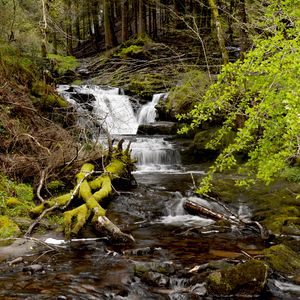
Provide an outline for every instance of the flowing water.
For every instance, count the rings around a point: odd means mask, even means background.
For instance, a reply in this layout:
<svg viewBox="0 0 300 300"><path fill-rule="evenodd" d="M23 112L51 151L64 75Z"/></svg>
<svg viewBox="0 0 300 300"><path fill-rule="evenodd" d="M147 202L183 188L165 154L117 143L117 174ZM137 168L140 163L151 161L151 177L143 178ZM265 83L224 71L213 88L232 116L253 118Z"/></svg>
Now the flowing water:
<svg viewBox="0 0 300 300"><path fill-rule="evenodd" d="M97 87L76 87L62 86L58 89L66 99L75 105L83 117L90 114L112 134L126 134L131 141L133 155L137 160L137 170L134 174L138 185L130 190L122 191L111 202L107 210L107 216L125 232L132 234L136 241L134 245L121 245L111 244L105 239L80 239L64 243L60 234L40 237L51 245L58 244L56 249L48 249L39 256L25 257L23 262L9 268L2 267L0 286L0 299L126 299L130 300L157 299L212 299L206 292L205 284L187 271L197 266L202 266L211 261L220 261L225 258L234 259L243 250L258 252L265 247L259 238L252 235L243 235L232 228L220 228L213 220L187 214L183 207L183 202L188 199L219 212L225 213L222 206L191 195L192 183L204 174L200 171L191 173L188 166L182 166L178 146L162 136L135 136L138 125L138 118L130 107L130 98L121 94L118 89L104 89ZM298 286L287 284L279 280L271 281L272 291L265 295L260 299L294 299L300 295ZM140 110L140 122L153 122L155 113L149 111L147 105ZM236 210L236 214L247 218L251 213L246 205L242 205ZM136 276L138 271L144 268L151 270L147 278ZM84 101L79 101L74 94L86 95ZM154 110L153 103L163 96L159 94L149 105ZM164 269L164 274L156 271ZM125 121L119 122L121 118L125 117ZM34 270L29 267L38 265Z"/></svg>

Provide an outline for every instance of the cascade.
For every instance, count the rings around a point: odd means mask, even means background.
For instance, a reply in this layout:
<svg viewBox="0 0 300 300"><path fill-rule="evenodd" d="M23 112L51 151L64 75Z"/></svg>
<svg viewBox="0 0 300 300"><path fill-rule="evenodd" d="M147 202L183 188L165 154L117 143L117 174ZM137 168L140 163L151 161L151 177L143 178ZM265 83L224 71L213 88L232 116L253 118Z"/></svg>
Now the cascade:
<svg viewBox="0 0 300 300"><path fill-rule="evenodd" d="M137 167L138 171L148 172L159 171L163 171L178 170L181 163L180 155L177 149L175 149L171 143L167 141L162 137L139 137L131 143L132 149L132 155L137 161Z"/></svg>
<svg viewBox="0 0 300 300"><path fill-rule="evenodd" d="M136 135L139 124L147 124L155 122L156 112L155 107L159 100L168 95L163 93L153 95L152 101L141 108L137 117L134 113L129 97L125 95L123 91L118 88L114 88L110 87L106 88L93 85L75 86L77 85L60 85L57 89L60 95L73 105L79 114L79 125L84 128L88 128L96 133L99 128L103 128L112 135ZM138 171L148 172L159 171L165 171L178 169L181 163L178 150L174 148L172 144L164 139L164 137L141 137L137 136L132 142L131 146L133 158L137 160Z"/></svg>
<svg viewBox="0 0 300 300"><path fill-rule="evenodd" d="M155 122L156 115L156 111L155 107L158 103L160 99L167 97L167 94L165 93L160 93L158 94L154 94L151 102L148 103L142 107L138 114L138 123L141 124L149 124Z"/></svg>
<svg viewBox="0 0 300 300"><path fill-rule="evenodd" d="M74 106L82 117L86 117L88 111L92 112L89 115L97 125L103 128L111 134L113 135L128 134L136 134L138 127L138 123L128 96L121 93L119 88L103 88L95 85L87 86L70 86L64 85L58 87L58 91L62 97L63 97Z"/></svg>

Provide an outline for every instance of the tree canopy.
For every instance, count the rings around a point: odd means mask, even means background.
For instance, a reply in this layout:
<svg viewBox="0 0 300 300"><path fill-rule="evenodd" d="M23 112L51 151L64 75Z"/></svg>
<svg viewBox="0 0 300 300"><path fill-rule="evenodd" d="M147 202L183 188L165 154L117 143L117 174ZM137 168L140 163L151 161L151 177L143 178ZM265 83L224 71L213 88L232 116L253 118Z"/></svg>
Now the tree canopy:
<svg viewBox="0 0 300 300"><path fill-rule="evenodd" d="M260 179L268 184L288 168L292 166L299 166L300 158L300 58L300 10L299 1L289 0L285 1L270 1L270 5L266 9L265 20L260 24L263 28L264 35L256 36L254 49L246 54L244 60L239 60L223 67L216 83L210 86L206 94L189 113L179 116L179 119L187 119L191 122L180 131L187 132L190 128L195 128L208 121L216 120L222 124L214 138L207 144L207 148L215 149L226 137L230 133L234 132L235 136L229 144L224 148L210 168L207 176L203 179L198 192L205 193L210 190L214 173L237 167L239 173L248 175L237 181L239 185L246 185L251 184ZM238 164L238 157L241 152L247 155L243 164Z"/></svg>

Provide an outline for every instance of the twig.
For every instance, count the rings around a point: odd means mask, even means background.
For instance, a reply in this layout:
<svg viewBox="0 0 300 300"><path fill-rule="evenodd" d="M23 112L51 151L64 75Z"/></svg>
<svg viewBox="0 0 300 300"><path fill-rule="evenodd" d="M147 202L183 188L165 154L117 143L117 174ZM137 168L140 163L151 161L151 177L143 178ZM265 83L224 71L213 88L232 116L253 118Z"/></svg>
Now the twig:
<svg viewBox="0 0 300 300"><path fill-rule="evenodd" d="M253 259L253 257L246 252L247 251L241 250L241 253L245 255L247 257L251 259Z"/></svg>
<svg viewBox="0 0 300 300"><path fill-rule="evenodd" d="M39 147L47 151L49 155L51 155L51 151L46 147L45 147L39 143L39 142L36 138L31 135L27 133L23 133L25 134L21 134L29 137L39 146Z"/></svg>
<svg viewBox="0 0 300 300"><path fill-rule="evenodd" d="M54 251L58 251L57 247L51 246L48 244L36 238L32 237L25 236L21 238L14 237L1 239L0 240L1 241L18 240L22 240L26 239L40 244Z"/></svg>
<svg viewBox="0 0 300 300"><path fill-rule="evenodd" d="M191 171L190 173L193 184L194 189L198 188L196 186L196 185L193 174Z"/></svg>
<svg viewBox="0 0 300 300"><path fill-rule="evenodd" d="M44 201L43 196L42 198L40 194L43 184L43 183L45 179L45 170L42 170L41 173L41 175L38 188L37 189L37 196L39 200L43 203L45 200Z"/></svg>
<svg viewBox="0 0 300 300"><path fill-rule="evenodd" d="M59 206L60 205L56 204L51 207L44 210L40 215L30 226L24 235L24 238L27 238L31 233L34 228L41 220L45 215L47 213L59 207Z"/></svg>

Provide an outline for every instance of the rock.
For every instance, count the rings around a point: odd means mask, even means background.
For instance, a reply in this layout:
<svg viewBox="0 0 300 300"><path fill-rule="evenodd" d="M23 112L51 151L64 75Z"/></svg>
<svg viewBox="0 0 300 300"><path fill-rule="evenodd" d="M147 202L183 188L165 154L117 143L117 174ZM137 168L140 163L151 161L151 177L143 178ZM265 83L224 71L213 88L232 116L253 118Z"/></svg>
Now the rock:
<svg viewBox="0 0 300 300"><path fill-rule="evenodd" d="M40 272L44 270L43 266L39 264L32 264L34 265L30 265L23 268L23 272L27 272L31 274L38 272Z"/></svg>
<svg viewBox="0 0 300 300"><path fill-rule="evenodd" d="M299 274L300 272L300 254L292 250L288 247L282 244L278 244L280 245L276 245L264 250L263 253L266 257L266 261L271 268L275 271L285 274L290 274L294 275L295 273Z"/></svg>
<svg viewBox="0 0 300 300"><path fill-rule="evenodd" d="M265 286L267 278L268 272L268 266L264 262L256 260L250 260L245 263L239 264L233 267L218 271L210 273L207 279L207 289L209 294L212 295L222 296L223 295L238 295L253 296L260 295Z"/></svg>
<svg viewBox="0 0 300 300"><path fill-rule="evenodd" d="M153 262L151 263L136 263L136 264L134 268L135 275L139 277L142 277L145 273L150 272L160 273L169 276L175 273L176 269L173 263L171 262L165 262L157 263Z"/></svg>
<svg viewBox="0 0 300 300"><path fill-rule="evenodd" d="M142 280L148 284L152 286L165 287L168 285L169 281L169 277L160 273L149 271L151 272L147 272L142 276Z"/></svg>
<svg viewBox="0 0 300 300"><path fill-rule="evenodd" d="M176 134L177 130L177 126L175 122L166 122L160 121L162 122L157 122L149 124L141 124L138 129L138 134L149 135L156 135L154 134L161 135L172 135Z"/></svg>

